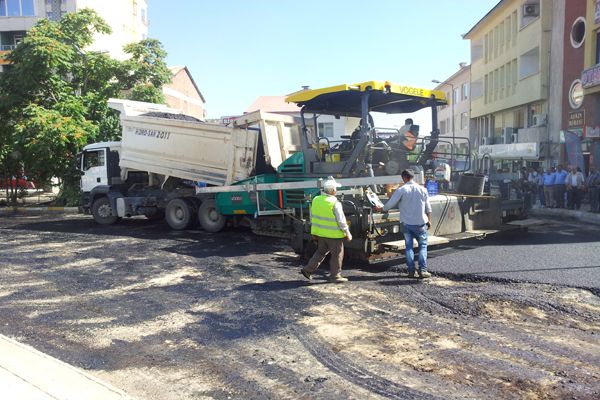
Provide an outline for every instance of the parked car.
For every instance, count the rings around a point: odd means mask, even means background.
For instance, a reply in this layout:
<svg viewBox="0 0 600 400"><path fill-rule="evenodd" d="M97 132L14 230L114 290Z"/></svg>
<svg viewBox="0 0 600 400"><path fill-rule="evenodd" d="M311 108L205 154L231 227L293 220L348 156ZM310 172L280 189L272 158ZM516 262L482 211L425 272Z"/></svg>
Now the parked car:
<svg viewBox="0 0 600 400"><path fill-rule="evenodd" d="M0 178L0 189L4 189L8 187L13 188L34 189L36 188L34 182L28 181L24 177L18 178L13 177L9 179Z"/></svg>

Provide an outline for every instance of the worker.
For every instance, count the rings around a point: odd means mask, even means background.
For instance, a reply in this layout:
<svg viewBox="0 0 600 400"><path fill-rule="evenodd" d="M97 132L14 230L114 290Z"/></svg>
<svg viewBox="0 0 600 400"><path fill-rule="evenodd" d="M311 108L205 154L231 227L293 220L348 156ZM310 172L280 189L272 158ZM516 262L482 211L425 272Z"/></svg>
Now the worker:
<svg viewBox="0 0 600 400"><path fill-rule="evenodd" d="M301 269L302 275L310 281L312 278L312 274L316 271L327 254L331 254L330 263L330 274L328 280L335 283L345 282L349 280L341 275L342 264L344 253L344 240L352 241L352 237L343 210L341 202L336 198L337 188L342 186L335 181L333 177L329 177L323 182L322 189L324 193L315 197L312 202L311 215L311 234L317 242L317 250L309 261L306 267Z"/></svg>
<svg viewBox="0 0 600 400"><path fill-rule="evenodd" d="M419 133L419 126L413 124L413 120L411 118L407 118L404 125L398 130L398 143L402 146L409 151L414 150L417 140Z"/></svg>
<svg viewBox="0 0 600 400"><path fill-rule="evenodd" d="M375 207L375 211L381 211L386 212L399 205L400 217L402 223L406 249L405 252L409 279L415 277L415 264L414 257L413 240L416 239L419 247L418 258L419 265L418 278L428 278L432 276L427 270L427 244L428 236L427 231L431 226L431 222L432 218L431 214L432 210L429 200L427 190L421 185L416 184L413 180L414 176L414 172L410 169L402 171L401 176L404 183L400 188L396 189L388 202L382 207Z"/></svg>

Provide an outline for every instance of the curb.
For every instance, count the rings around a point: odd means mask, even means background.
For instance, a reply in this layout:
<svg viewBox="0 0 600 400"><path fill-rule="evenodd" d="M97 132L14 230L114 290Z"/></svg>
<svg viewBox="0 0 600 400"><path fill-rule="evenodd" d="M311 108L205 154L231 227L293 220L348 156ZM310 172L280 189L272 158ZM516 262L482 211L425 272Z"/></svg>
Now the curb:
<svg viewBox="0 0 600 400"><path fill-rule="evenodd" d="M13 381L19 383L11 386L11 380L3 389L16 396L10 398L50 398L60 400L76 399L133 400L134 398L122 390L95 377L81 368L76 367L40 351L33 347L0 334L0 346L3 350L0 360L0 368L8 372ZM30 395L21 397L24 393Z"/></svg>
<svg viewBox="0 0 600 400"><path fill-rule="evenodd" d="M528 211L531 216L550 217L564 219L574 219L581 222L591 223L600 225L600 213L593 213L585 211L581 211L562 209L535 208Z"/></svg>
<svg viewBox="0 0 600 400"><path fill-rule="evenodd" d="M80 213L79 207L5 207L0 209L0 215L25 214L73 214Z"/></svg>

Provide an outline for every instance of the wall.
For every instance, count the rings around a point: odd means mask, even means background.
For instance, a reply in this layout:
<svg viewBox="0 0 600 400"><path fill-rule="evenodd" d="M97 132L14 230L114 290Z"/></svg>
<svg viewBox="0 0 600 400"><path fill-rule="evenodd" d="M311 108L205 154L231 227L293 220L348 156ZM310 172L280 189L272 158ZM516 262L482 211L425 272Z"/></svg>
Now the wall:
<svg viewBox="0 0 600 400"><path fill-rule="evenodd" d="M163 87L163 92L167 105L170 107L182 110L186 114L201 119L205 118L204 102L202 99L185 68L179 70L174 76L171 83Z"/></svg>
<svg viewBox="0 0 600 400"><path fill-rule="evenodd" d="M96 51L106 51L110 53L112 57L121 60L126 59L126 54L122 51L123 46L130 43L139 41L147 37L148 29L148 21L146 0L67 0L67 11L72 12L88 7L93 9L111 26L113 31L111 35L96 35L94 44L88 49Z"/></svg>

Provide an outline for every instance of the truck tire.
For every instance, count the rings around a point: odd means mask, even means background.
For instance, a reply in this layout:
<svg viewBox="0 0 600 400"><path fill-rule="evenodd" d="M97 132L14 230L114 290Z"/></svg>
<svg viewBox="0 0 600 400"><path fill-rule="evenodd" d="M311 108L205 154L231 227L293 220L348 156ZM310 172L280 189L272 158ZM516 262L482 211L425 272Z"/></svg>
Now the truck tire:
<svg viewBox="0 0 600 400"><path fill-rule="evenodd" d="M169 201L165 210L165 218L168 224L172 229L177 230L184 230L192 223L194 214L192 208L188 202L180 198L176 198Z"/></svg>
<svg viewBox="0 0 600 400"><path fill-rule="evenodd" d="M204 230L208 232L215 233L221 231L225 227L226 221L226 217L219 213L217 209L215 199L207 199L202 202L198 211L198 220L201 226Z"/></svg>
<svg viewBox="0 0 600 400"><path fill-rule="evenodd" d="M119 217L112 215L112 209L110 201L107 197L103 196L98 198L93 202L91 210L95 221L101 225L111 225L118 221Z"/></svg>

